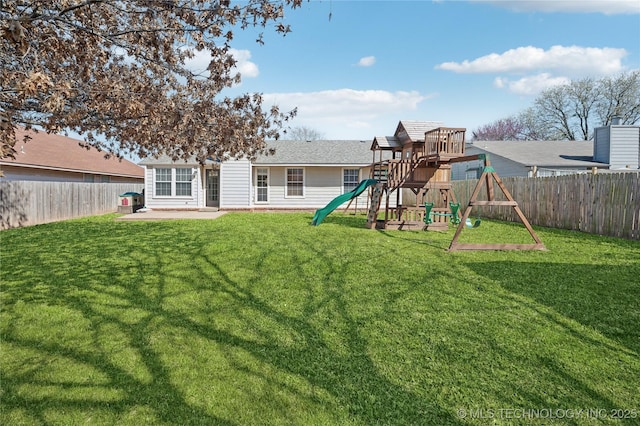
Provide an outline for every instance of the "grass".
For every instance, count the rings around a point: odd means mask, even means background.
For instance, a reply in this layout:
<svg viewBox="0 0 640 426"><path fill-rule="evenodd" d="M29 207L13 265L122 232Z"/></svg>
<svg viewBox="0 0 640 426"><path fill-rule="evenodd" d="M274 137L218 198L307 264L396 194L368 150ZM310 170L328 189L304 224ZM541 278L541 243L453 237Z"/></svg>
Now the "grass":
<svg viewBox="0 0 640 426"><path fill-rule="evenodd" d="M118 222L110 215L1 232L1 424L111 424L222 425L292 424L309 425L430 424L640 424L640 279L640 242L549 229L535 228L549 252L445 252L454 232L440 233L367 230L364 217L333 214L317 227L309 226L312 214L258 214L230 213L214 221ZM520 226L484 220L481 228L465 231L461 241L520 242ZM615 413L628 418L623 422L613 419Z"/></svg>

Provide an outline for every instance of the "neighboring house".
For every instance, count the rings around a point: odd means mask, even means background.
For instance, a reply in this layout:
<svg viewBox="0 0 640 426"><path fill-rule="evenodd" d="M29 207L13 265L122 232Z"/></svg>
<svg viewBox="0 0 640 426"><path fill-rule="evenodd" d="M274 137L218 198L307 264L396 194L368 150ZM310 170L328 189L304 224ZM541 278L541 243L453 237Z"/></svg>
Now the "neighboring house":
<svg viewBox="0 0 640 426"><path fill-rule="evenodd" d="M73 182L120 183L144 183L144 169L132 162L124 159L120 160L116 158L105 159L105 153L93 148L87 149L78 145L81 141L60 135L16 129L17 138L15 159L8 158L0 159L0 168L4 175L3 180L54 181ZM32 137L25 143L22 137L26 134Z"/></svg>
<svg viewBox="0 0 640 426"><path fill-rule="evenodd" d="M611 170L628 169L640 169L640 126L612 124L613 125L596 128L594 140L594 150L593 154L594 160L609 164Z"/></svg>
<svg viewBox="0 0 640 426"><path fill-rule="evenodd" d="M608 164L593 161L593 141L476 141L472 144L467 144L465 151L466 155L488 154L492 166L500 177L531 176L536 176L585 172L594 167L608 169ZM478 161L453 164L452 175L453 180L478 178L482 172L483 162Z"/></svg>
<svg viewBox="0 0 640 426"><path fill-rule="evenodd" d="M640 163L640 126L632 125L612 125L596 128L594 141L476 141L466 146L466 155L488 153L493 167L501 177L526 176L546 176L578 173L591 171L595 168L602 170L620 171L627 170L638 170ZM479 161L454 164L451 177L456 180L477 178L482 171L482 165Z"/></svg>
<svg viewBox="0 0 640 426"><path fill-rule="evenodd" d="M337 196L354 188L361 180L369 177L369 165L374 161L369 141L334 140L330 141L267 141L267 149L275 148L275 154L259 156L254 162L244 159L219 162L209 160L202 167L195 160L186 162L172 162L168 157L148 158L139 163L145 167L145 207L152 209L198 209L209 208L234 209L313 209L322 207ZM358 207L366 205L366 192L358 200Z"/></svg>

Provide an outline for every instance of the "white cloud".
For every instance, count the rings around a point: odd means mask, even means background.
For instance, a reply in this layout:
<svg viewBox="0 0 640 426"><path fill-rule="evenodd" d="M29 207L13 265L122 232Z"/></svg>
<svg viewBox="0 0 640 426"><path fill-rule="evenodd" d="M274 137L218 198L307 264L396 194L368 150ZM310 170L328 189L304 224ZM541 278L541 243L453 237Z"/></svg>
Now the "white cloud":
<svg viewBox="0 0 640 426"><path fill-rule="evenodd" d="M396 121L406 113L417 110L419 104L430 97L415 91L402 91L392 92L381 90L356 90L344 89L309 92L279 93L264 94L264 100L265 106L275 104L283 111L288 111L297 107L298 113L292 125L304 125L315 129L325 134L326 138L350 138L373 137L375 132L379 132L380 121L392 117ZM387 125L381 134L392 133L396 125Z"/></svg>
<svg viewBox="0 0 640 426"><path fill-rule="evenodd" d="M230 53L236 61L236 65L231 74L241 73L242 78L256 78L259 74L259 69L257 65L250 61L251 53L249 50L239 50L231 48ZM201 51L194 51L194 57L186 61L187 68L204 76L208 76L207 68L211 60L211 55L210 51L205 49Z"/></svg>
<svg viewBox="0 0 640 426"><path fill-rule="evenodd" d="M507 78L497 77L494 81L494 86L498 88L506 88L509 92L520 95L535 95L550 87L570 83L570 79L562 76L554 77L547 73L543 73L532 76L528 76L512 81Z"/></svg>
<svg viewBox="0 0 640 426"><path fill-rule="evenodd" d="M244 50L230 49L230 52L236 61L236 68L243 78L256 78L259 74L259 69L257 65L249 60L251 57L251 52L248 50Z"/></svg>
<svg viewBox="0 0 640 426"><path fill-rule="evenodd" d="M587 1L583 0L470 0L475 2L488 3L501 7L505 7L517 12L533 12L537 11L542 12L600 13L607 15L622 14L636 14L640 13L640 2L637 0L591 0Z"/></svg>
<svg viewBox="0 0 640 426"><path fill-rule="evenodd" d="M375 56L365 56L367 57L362 57L359 61L357 65L363 67L369 67L375 64L376 60Z"/></svg>
<svg viewBox="0 0 640 426"><path fill-rule="evenodd" d="M527 46L508 50L500 54L492 53L470 61L466 59L462 62L447 62L437 65L436 69L448 70L458 73L486 73L509 72L521 72L537 70L556 70L578 76L595 74L604 75L617 73L623 71L622 59L628 54L626 50L621 48L598 48L574 46L553 46L547 50L532 46Z"/></svg>

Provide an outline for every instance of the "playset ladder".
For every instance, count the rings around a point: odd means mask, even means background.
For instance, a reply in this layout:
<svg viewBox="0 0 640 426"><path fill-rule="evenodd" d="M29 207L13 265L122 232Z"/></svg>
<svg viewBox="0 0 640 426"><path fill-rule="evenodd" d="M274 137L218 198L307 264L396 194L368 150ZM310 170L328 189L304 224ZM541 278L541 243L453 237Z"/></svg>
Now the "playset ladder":
<svg viewBox="0 0 640 426"><path fill-rule="evenodd" d="M375 229L377 224L377 218L382 196L384 190L385 184L383 183L378 183L373 187L372 191L370 204L368 213L367 218L367 227L371 229Z"/></svg>

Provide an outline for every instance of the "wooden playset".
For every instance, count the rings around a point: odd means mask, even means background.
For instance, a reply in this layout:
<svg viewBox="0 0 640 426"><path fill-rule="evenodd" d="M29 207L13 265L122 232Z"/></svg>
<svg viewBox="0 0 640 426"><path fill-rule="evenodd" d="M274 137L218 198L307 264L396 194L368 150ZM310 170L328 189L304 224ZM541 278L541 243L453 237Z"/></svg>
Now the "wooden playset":
<svg viewBox="0 0 640 426"><path fill-rule="evenodd" d="M436 127L434 123L400 121L394 137L375 137L372 146L373 160L370 170L370 179L375 179L379 182L370 188L367 226L372 229L447 230L450 223L458 227L448 250L544 250L544 246L513 198L491 166L488 155L484 154L465 156L465 128ZM480 226L480 220L471 221L471 210L477 206L510 206L514 209L533 239L534 244L466 244L457 242L464 227L472 228ZM451 177L452 163L474 161L484 161L483 171L466 207L462 209L453 191ZM402 189L409 189L415 196L415 202L407 203L401 195ZM497 200L495 196L495 184L503 192L505 200ZM480 201L479 197L482 186L486 187L486 199ZM384 217L380 217L384 207Z"/></svg>

